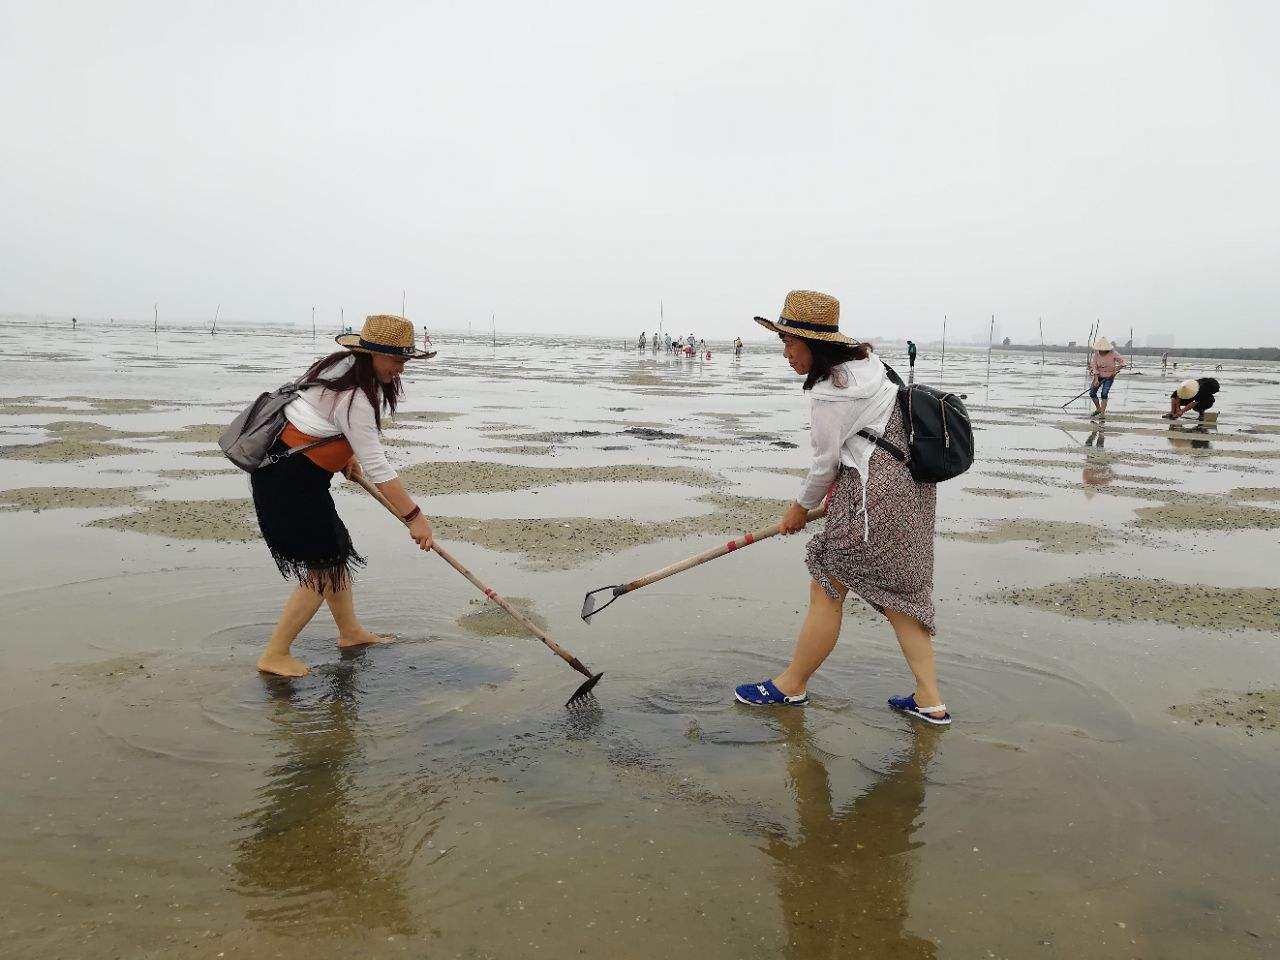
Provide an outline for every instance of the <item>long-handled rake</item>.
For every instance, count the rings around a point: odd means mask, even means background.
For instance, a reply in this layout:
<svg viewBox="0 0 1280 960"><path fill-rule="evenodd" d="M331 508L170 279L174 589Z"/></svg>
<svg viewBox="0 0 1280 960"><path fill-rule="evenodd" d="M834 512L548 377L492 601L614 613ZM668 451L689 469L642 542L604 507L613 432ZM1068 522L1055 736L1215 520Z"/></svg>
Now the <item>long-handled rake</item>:
<svg viewBox="0 0 1280 960"><path fill-rule="evenodd" d="M644 576L625 584L596 588L585 595L581 616L584 621L607 607L623 595L722 556L753 543L772 537L781 532L780 523L753 533L749 533L720 547L713 548ZM825 506L807 512L807 523L826 515ZM597 595L609 590L613 594L608 600L598 605Z"/></svg>
<svg viewBox="0 0 1280 960"><path fill-rule="evenodd" d="M431 549L502 609L575 670L588 678L575 691L564 706L571 707L586 698L603 676L603 672L593 674L581 661L550 639L545 632L518 611L495 591L477 578L438 543L433 541ZM376 487L362 475L352 478L399 520L399 514Z"/></svg>

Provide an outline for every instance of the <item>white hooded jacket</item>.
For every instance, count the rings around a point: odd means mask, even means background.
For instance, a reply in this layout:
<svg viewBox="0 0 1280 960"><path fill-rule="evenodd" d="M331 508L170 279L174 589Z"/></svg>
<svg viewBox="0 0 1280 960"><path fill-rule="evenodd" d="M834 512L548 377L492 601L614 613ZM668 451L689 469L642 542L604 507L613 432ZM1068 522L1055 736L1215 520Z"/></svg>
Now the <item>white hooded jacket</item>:
<svg viewBox="0 0 1280 960"><path fill-rule="evenodd" d="M883 362L873 353L864 360L851 361L835 367L828 379L815 385L811 391L811 437L813 460L797 501L808 510L818 506L837 474L841 464L856 469L861 479L863 495L864 541L869 539L866 499L868 465L875 448L874 443L856 434L863 428L878 436L883 435L896 403L897 387L887 376Z"/></svg>

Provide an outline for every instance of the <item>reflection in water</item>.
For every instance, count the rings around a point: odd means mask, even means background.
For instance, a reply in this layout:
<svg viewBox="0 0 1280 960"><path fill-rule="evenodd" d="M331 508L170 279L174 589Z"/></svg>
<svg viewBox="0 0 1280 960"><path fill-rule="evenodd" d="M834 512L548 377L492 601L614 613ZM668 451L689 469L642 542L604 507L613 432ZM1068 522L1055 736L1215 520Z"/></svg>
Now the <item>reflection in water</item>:
<svg viewBox="0 0 1280 960"><path fill-rule="evenodd" d="M1189 427L1171 423L1168 427L1168 439L1171 445L1177 450L1198 449L1209 449L1211 445L1208 438L1209 428L1202 424Z"/></svg>
<svg viewBox="0 0 1280 960"><path fill-rule="evenodd" d="M347 655L329 671L312 673L323 686L298 689L290 681L264 680L272 704L273 739L281 745L281 755L258 794L259 806L242 817L250 830L239 843L234 867L241 893L262 903L248 910L249 918L264 924L325 935L352 929L382 928L394 933L413 934L414 926L404 887L405 864L396 860L397 843L390 833L390 811L381 811L366 788L364 808L357 779L362 754L357 734L359 701L356 679L367 661L359 652Z"/></svg>
<svg viewBox="0 0 1280 960"><path fill-rule="evenodd" d="M798 813L798 836L793 839L780 829L772 832L765 849L778 865L779 902L789 930L785 956L807 960L859 956L927 960L937 957L935 943L906 932L912 869L913 834L923 807L925 770L941 735L937 730L912 726L910 746L892 762L885 776L859 797L836 809L822 753L812 746L804 729L804 711L793 710L779 716L787 733L789 775Z"/></svg>
<svg viewBox="0 0 1280 960"><path fill-rule="evenodd" d="M1085 463L1082 473L1082 479L1087 496L1092 494L1092 488L1105 486L1113 480L1113 468L1109 463L1094 455L1095 447L1098 452L1104 451L1106 436L1103 429L1093 429L1084 444L1087 448L1085 456Z"/></svg>

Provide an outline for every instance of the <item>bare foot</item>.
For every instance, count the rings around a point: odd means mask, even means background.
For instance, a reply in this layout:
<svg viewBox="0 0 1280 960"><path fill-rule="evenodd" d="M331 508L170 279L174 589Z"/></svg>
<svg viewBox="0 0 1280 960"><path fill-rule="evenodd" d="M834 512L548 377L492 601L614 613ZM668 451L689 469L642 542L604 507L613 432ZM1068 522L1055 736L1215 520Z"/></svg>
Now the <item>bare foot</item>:
<svg viewBox="0 0 1280 960"><path fill-rule="evenodd" d="M278 676L294 678L302 677L308 674L309 668L290 654L276 654L264 653L257 662L257 669L261 672Z"/></svg>
<svg viewBox="0 0 1280 960"><path fill-rule="evenodd" d="M395 634L383 635L375 635L362 628L350 636L340 636L337 641L337 647L342 648L347 648L392 642L398 638Z"/></svg>

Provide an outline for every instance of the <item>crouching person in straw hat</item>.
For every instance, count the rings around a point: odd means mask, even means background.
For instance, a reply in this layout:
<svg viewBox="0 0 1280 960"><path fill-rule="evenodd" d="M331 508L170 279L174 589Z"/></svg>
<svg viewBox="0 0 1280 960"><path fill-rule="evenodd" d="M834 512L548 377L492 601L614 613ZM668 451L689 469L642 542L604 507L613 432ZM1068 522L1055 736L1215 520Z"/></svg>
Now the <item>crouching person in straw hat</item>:
<svg viewBox="0 0 1280 960"><path fill-rule="evenodd" d="M907 450L908 441L897 399L897 388L871 346L838 332L839 303L829 295L795 290L788 295L777 323L757 317L756 321L781 336L786 361L803 381L811 403L812 465L798 497L782 517L782 533L796 533L805 526L807 511L818 506L830 488L825 526L807 545L807 565L811 575L809 608L789 666L775 678L737 687L736 700L750 705L807 704L807 683L835 646L841 626L843 601L850 589L885 616L892 625L916 684L912 695L889 698L888 705L931 724L946 725L952 720L939 693L934 663L933 546L936 512L936 486L916 482L905 465L857 432L863 429Z"/></svg>
<svg viewBox="0 0 1280 960"><path fill-rule="evenodd" d="M303 677L309 669L290 653L291 644L323 604L327 603L339 630L339 647L361 646L385 640L368 632L356 618L351 581L352 569L364 564L337 512L328 487L337 471L350 478L363 473L400 513L410 536L425 551L432 543L432 526L412 500L387 460L380 438L382 411L394 412L402 391L400 375L408 360L433 357L435 353L415 350L413 324L397 316L370 316L359 334L341 334L335 339L344 348L313 363L302 379L319 383L299 392L285 409L286 425L273 452L327 441L298 455L286 457L251 474L253 498L262 534L283 576L297 578L299 585L290 596L257 666L261 672L288 677Z"/></svg>
<svg viewBox="0 0 1280 960"><path fill-rule="evenodd" d="M1219 382L1214 378L1185 379L1171 394L1171 412L1161 415L1166 419L1176 420L1189 410L1195 410L1203 420L1205 412L1214 406L1217 392L1221 389Z"/></svg>

